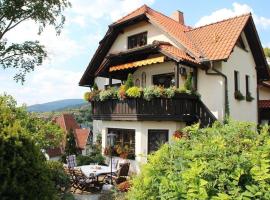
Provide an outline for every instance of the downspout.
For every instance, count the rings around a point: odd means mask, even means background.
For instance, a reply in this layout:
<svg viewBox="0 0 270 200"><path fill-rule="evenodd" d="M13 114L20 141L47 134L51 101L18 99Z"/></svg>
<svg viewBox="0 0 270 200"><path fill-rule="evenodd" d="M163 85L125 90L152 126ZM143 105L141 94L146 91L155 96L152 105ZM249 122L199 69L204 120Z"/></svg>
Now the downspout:
<svg viewBox="0 0 270 200"><path fill-rule="evenodd" d="M215 72L217 73L212 73L208 72L208 68L206 71L206 74L209 75L222 76L224 78L225 84L225 92L224 90L225 97L224 101L225 103L224 108L225 106L225 117L231 116L230 115L229 103L228 94L228 83L227 76L221 72L214 68L213 67L213 63L212 61L208 61L210 62L210 69L214 71Z"/></svg>

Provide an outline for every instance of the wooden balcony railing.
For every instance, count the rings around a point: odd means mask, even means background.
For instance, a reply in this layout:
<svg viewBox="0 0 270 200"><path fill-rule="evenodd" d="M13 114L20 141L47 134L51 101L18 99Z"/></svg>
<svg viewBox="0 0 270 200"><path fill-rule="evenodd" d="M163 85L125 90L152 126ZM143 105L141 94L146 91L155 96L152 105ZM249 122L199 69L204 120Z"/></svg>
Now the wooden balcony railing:
<svg viewBox="0 0 270 200"><path fill-rule="evenodd" d="M209 109L204 105L198 97L194 95L182 94L178 94L171 98L155 98L149 101L147 101L141 98L133 99L135 98L126 99L121 101L117 99L112 99L104 101L98 101L92 102L92 118L96 120L115 120L128 121L126 120L135 121L180 121L189 123L200 122L202 126L211 125L216 119Z"/></svg>

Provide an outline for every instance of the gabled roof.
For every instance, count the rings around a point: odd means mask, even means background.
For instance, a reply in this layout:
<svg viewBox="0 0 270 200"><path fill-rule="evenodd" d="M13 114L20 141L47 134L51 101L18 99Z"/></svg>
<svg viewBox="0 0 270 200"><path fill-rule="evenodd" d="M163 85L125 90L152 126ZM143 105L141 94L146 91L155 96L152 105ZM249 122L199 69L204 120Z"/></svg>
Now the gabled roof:
<svg viewBox="0 0 270 200"><path fill-rule="evenodd" d="M90 134L90 129L75 129L74 134L76 141L77 148L81 149L85 149L86 143L87 145L88 138Z"/></svg>
<svg viewBox="0 0 270 200"><path fill-rule="evenodd" d="M61 127L66 133L70 130L74 130L78 128L80 128L80 126L79 125L71 114L63 114L60 116L56 117L53 121Z"/></svg>
<svg viewBox="0 0 270 200"><path fill-rule="evenodd" d="M227 60L231 54L239 37L244 30L246 33L249 45L256 63L259 80L267 80L270 78L270 74L267 67L267 63L263 53L262 48L253 20L251 14L248 14L232 18L204 26L192 29L191 27L182 24L167 16L152 9L145 5L142 6L109 26L109 29L104 37L100 42L100 44L96 52L88 66L79 84L80 85L88 86L92 85L96 74L96 70L100 67L102 62L107 54L114 41L123 28L139 22L140 21L146 20L158 28L171 39L176 43L177 43L184 48L182 50L173 46L163 48L178 55L188 55L193 59L192 62L203 64L206 61Z"/></svg>
<svg viewBox="0 0 270 200"><path fill-rule="evenodd" d="M213 61L216 60L224 60L228 59L240 35L248 21L251 16L250 12L249 14L244 15L237 17L232 18L211 24L204 26L192 29L186 32L186 33L203 53L206 58Z"/></svg>

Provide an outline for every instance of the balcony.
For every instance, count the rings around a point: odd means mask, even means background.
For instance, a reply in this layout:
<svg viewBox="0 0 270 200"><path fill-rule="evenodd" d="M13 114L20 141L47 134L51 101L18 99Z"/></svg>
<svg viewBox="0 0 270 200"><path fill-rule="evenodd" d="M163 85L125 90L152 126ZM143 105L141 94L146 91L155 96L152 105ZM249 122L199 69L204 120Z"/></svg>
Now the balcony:
<svg viewBox="0 0 270 200"><path fill-rule="evenodd" d="M94 120L121 121L174 121L185 122L190 124L196 122L201 122L201 126L206 126L212 124L216 119L215 117L201 101L198 97L194 95L182 94L178 94L171 98L155 98L149 101L147 101L141 98L128 98L124 100L112 99L104 101L96 101L92 102L92 117Z"/></svg>

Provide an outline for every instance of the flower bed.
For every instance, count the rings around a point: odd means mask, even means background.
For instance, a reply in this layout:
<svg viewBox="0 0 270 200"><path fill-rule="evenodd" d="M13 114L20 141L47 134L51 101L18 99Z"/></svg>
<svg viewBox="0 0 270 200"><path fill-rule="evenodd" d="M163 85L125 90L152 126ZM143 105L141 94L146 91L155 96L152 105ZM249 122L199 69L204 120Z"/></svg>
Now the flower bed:
<svg viewBox="0 0 270 200"><path fill-rule="evenodd" d="M86 92L84 96L84 99L89 102L94 101L104 101L108 99L116 99L123 100L127 98L142 98L148 101L155 98L172 98L177 94L192 94L197 96L201 96L195 91L187 90L185 87L179 88L174 87L166 88L159 86L152 86L144 88L140 88L135 86L128 88L124 85L122 85L118 88L113 87L103 90L94 90L90 92Z"/></svg>

